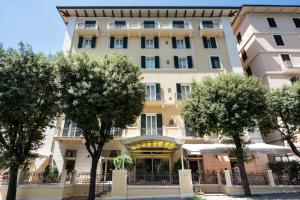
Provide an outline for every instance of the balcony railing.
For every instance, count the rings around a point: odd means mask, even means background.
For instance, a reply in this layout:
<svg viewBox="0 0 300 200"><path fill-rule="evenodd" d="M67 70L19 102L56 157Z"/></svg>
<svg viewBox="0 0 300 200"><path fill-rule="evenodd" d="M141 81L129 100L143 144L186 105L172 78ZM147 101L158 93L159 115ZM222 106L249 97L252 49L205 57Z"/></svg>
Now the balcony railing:
<svg viewBox="0 0 300 200"><path fill-rule="evenodd" d="M206 24L200 23L200 29L223 29L222 24L218 22L214 22L211 24Z"/></svg>
<svg viewBox="0 0 300 200"><path fill-rule="evenodd" d="M145 98L146 101L161 101L161 93L153 93L155 94L151 93L146 93Z"/></svg>
<svg viewBox="0 0 300 200"><path fill-rule="evenodd" d="M93 23L95 24L91 23L91 24L83 22L80 22L76 24L76 29L97 29L98 27L97 23Z"/></svg>
<svg viewBox="0 0 300 200"><path fill-rule="evenodd" d="M113 22L109 22L107 26L107 29L144 29L192 29L192 26L190 22L185 22L184 24L180 25L173 25L173 23L172 22L168 23L160 23L158 22L154 24L137 23L123 24L116 24Z"/></svg>
<svg viewBox="0 0 300 200"><path fill-rule="evenodd" d="M63 137L77 137L81 136L81 132L79 128L75 127L76 128L64 128L61 135Z"/></svg>
<svg viewBox="0 0 300 200"><path fill-rule="evenodd" d="M162 136L163 131L162 128L156 128L152 129L146 128L141 128L141 135L158 135Z"/></svg>
<svg viewBox="0 0 300 200"><path fill-rule="evenodd" d="M111 135L116 136L122 136L123 130L124 129L118 128L112 128L111 133Z"/></svg>

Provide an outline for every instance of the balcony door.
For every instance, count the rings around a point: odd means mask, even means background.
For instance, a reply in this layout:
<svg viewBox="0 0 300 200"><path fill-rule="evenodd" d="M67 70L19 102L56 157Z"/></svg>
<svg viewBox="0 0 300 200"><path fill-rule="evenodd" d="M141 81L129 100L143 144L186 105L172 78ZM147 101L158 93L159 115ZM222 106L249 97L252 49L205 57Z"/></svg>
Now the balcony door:
<svg viewBox="0 0 300 200"><path fill-rule="evenodd" d="M146 87L146 100L151 101L155 101L156 99L156 85L154 84L147 84Z"/></svg>
<svg viewBox="0 0 300 200"><path fill-rule="evenodd" d="M157 119L156 115L147 115L146 118L146 135L156 135L157 133Z"/></svg>

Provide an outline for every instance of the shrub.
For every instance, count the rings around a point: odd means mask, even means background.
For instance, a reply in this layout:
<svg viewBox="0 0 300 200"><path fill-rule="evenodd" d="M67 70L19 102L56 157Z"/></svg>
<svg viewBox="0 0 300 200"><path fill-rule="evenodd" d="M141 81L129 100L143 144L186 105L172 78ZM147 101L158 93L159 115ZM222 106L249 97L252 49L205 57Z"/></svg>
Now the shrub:
<svg viewBox="0 0 300 200"><path fill-rule="evenodd" d="M127 171L131 171L133 169L134 163L131 157L127 155L123 155L116 157L113 161L113 163L115 167L115 169L119 170L122 169L122 164L124 159L124 169L129 170Z"/></svg>

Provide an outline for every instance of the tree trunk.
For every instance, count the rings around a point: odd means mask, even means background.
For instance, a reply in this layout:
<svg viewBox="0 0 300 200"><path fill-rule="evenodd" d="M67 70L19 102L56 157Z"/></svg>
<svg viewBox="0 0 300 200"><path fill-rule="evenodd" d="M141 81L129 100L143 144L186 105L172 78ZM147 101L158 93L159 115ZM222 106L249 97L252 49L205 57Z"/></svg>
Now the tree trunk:
<svg viewBox="0 0 300 200"><path fill-rule="evenodd" d="M244 161L244 153L241 141L242 140L238 137L240 136L235 136L234 139L235 145L236 147L235 154L237 158L238 163L240 171L241 178L244 191L245 196L251 196L251 193L247 176Z"/></svg>
<svg viewBox="0 0 300 200"><path fill-rule="evenodd" d="M92 158L92 163L90 173L90 180L89 191L88 200L94 200L95 198L95 193L96 183L97 167L99 159L100 158Z"/></svg>
<svg viewBox="0 0 300 200"><path fill-rule="evenodd" d="M285 138L289 145L294 154L298 156L299 158L300 156L300 152L299 151L291 139L286 137L287 138Z"/></svg>
<svg viewBox="0 0 300 200"><path fill-rule="evenodd" d="M8 189L7 193L6 200L15 200L16 198L17 187L18 171L18 167L14 168L10 168L9 173L9 182Z"/></svg>

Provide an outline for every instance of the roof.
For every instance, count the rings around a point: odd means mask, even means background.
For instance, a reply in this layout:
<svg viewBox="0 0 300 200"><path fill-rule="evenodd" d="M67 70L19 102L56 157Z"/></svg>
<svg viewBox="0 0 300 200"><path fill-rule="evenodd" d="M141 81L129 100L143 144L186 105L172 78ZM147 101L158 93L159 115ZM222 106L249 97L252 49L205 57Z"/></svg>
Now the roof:
<svg viewBox="0 0 300 200"><path fill-rule="evenodd" d="M101 17L134 18L182 18L205 17L229 17L232 22L235 16L239 11L240 7L217 6L57 6L57 9L63 19L65 23L68 23L69 17L73 16L80 17Z"/></svg>
<svg viewBox="0 0 300 200"><path fill-rule="evenodd" d="M246 4L242 6L239 11L232 23L233 28L234 32L242 21L244 17L248 14L279 14L277 15L287 14L300 15L300 5L262 5L250 4Z"/></svg>

